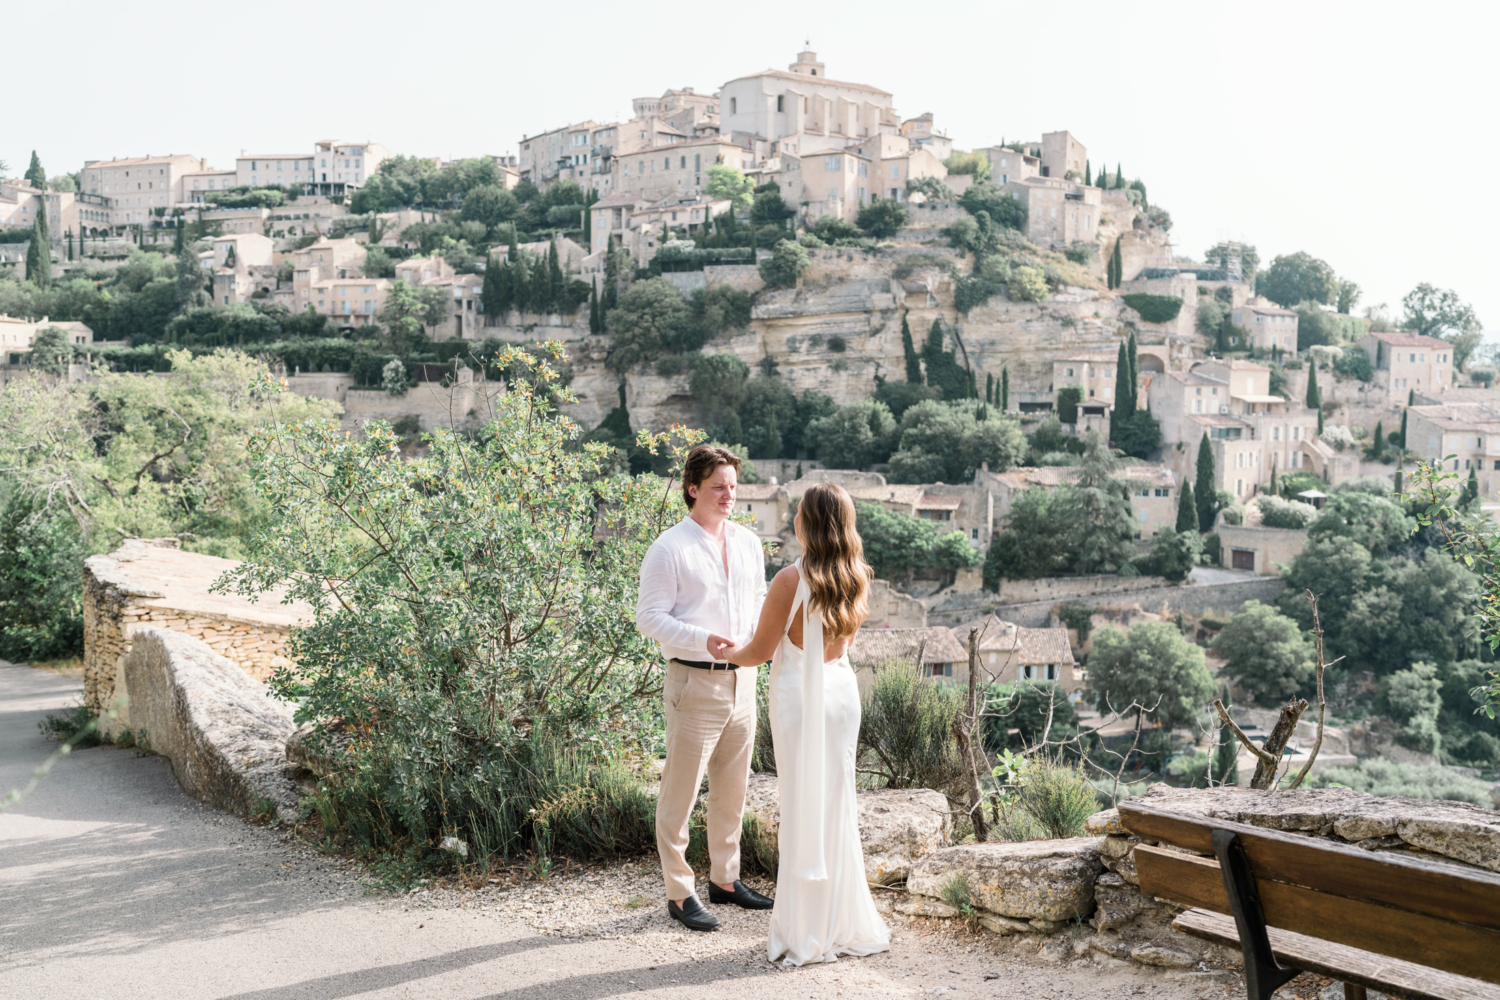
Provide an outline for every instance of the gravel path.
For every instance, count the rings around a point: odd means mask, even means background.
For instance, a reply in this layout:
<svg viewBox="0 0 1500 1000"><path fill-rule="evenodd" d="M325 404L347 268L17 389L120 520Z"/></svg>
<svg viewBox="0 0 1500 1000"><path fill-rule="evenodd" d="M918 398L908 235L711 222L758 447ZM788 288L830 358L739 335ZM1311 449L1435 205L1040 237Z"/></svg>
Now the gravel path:
<svg viewBox="0 0 1500 1000"><path fill-rule="evenodd" d="M778 969L763 957L768 914L716 907L725 929L712 935L688 933L665 917L658 866L646 860L555 872L549 880L422 887L401 897L374 892L349 862L320 854L279 831L256 827L198 804L180 792L165 759L107 746L78 752L63 761L30 799L0 817L0 998L82 995L183 1000L279 1000L283 998L550 998L588 1000L615 996L797 998L873 997L1018 998L1049 1000L1144 996L1164 1000L1244 996L1237 978L1223 972L1156 972L1114 961L1058 955L1070 942L1053 943L1039 956L1037 940L973 935L947 921L911 920L886 911L896 933L891 953L797 970ZM24 667L0 665L0 792L21 785L52 748L37 734L37 719L78 700L78 681Z"/></svg>

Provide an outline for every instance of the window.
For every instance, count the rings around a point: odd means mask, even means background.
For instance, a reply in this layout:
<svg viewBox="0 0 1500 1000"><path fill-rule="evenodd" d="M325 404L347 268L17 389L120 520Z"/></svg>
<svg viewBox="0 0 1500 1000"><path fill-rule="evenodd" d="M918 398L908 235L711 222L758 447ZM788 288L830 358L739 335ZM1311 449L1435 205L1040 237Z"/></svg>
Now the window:
<svg viewBox="0 0 1500 1000"><path fill-rule="evenodd" d="M970 536L972 541L979 541L979 529L976 527L970 529Z"/></svg>
<svg viewBox="0 0 1500 1000"><path fill-rule="evenodd" d="M935 663L929 665L930 672L930 676L939 677L951 677L953 673L953 664L951 663Z"/></svg>
<svg viewBox="0 0 1500 1000"><path fill-rule="evenodd" d="M737 114L737 98L731 97L730 102L730 114Z"/></svg>
<svg viewBox="0 0 1500 1000"><path fill-rule="evenodd" d="M892 164L890 168L890 176L892 180L899 179L899 164Z"/></svg>
<svg viewBox="0 0 1500 1000"><path fill-rule="evenodd" d="M778 95L776 99L777 104L776 109L778 113L784 112L784 96Z"/></svg>
<svg viewBox="0 0 1500 1000"><path fill-rule="evenodd" d="M836 156L824 156L825 172L839 172L841 169L840 157Z"/></svg>
<svg viewBox="0 0 1500 1000"><path fill-rule="evenodd" d="M858 168L858 175L862 177L868 176L868 163L864 162L860 162Z"/></svg>
<svg viewBox="0 0 1500 1000"><path fill-rule="evenodd" d="M1070 367L1064 368L1064 375L1069 378L1074 377L1074 369Z"/></svg>

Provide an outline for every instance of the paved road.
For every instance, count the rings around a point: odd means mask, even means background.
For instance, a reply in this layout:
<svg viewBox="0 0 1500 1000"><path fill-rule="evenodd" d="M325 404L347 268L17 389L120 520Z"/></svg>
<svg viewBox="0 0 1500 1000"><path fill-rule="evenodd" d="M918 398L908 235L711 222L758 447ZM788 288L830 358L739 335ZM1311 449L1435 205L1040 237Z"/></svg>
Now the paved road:
<svg viewBox="0 0 1500 1000"><path fill-rule="evenodd" d="M279 1000L283 998L453 998L590 1000L639 993L655 997L993 997L1061 1000L1142 994L1168 1000L1232 995L1238 988L1219 981L1174 979L1120 965L1102 968L1084 960L1057 966L995 950L994 940L898 925L896 946L890 954L801 970L775 970L763 960L764 914L734 914L723 934L689 935L647 909L643 929L619 939L569 938L539 933L498 907L425 905L418 899L367 894L349 865L195 803L181 792L165 759L105 745L65 758L31 798L0 817L0 998L106 997L110 1000ZM79 682L25 667L0 664L0 792L20 785L54 746L41 740L35 724L45 713L78 701Z"/></svg>

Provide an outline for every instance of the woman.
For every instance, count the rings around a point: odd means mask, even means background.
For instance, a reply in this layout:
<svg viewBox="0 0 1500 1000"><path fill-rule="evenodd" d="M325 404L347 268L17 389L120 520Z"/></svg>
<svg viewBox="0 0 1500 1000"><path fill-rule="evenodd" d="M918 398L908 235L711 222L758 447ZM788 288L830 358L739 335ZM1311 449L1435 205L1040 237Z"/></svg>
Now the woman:
<svg viewBox="0 0 1500 1000"><path fill-rule="evenodd" d="M781 790L780 861L767 957L788 966L834 961L841 955L864 956L889 949L890 931L877 913L866 880L855 802L855 761L861 714L859 693L847 655L853 637L867 615L871 572L864 560L851 496L837 484L816 484L802 496L793 524L805 555L793 566L780 571L771 583L753 639L727 656L738 665L753 665L772 657L769 698L770 719Z"/></svg>

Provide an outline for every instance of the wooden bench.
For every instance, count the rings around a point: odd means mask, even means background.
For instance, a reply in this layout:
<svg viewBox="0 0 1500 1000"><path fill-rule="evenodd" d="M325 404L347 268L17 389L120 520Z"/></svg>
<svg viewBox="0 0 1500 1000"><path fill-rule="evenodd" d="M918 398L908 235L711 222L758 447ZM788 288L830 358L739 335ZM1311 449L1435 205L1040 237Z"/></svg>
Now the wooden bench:
<svg viewBox="0 0 1500 1000"><path fill-rule="evenodd" d="M1276 989L1304 970L1342 980L1347 1000L1365 1000L1367 987L1398 997L1465 1000L1500 999L1500 875L1307 837L1124 802L1118 808L1121 824L1134 836L1162 846L1136 845L1134 856L1141 892L1191 908L1177 917L1171 926L1185 934L1242 949L1249 1000L1268 1000Z"/></svg>

